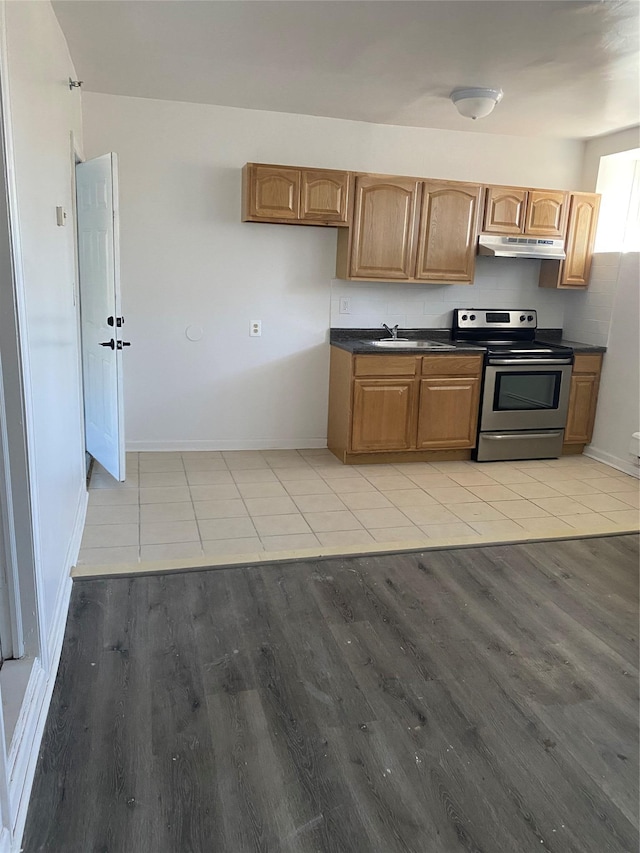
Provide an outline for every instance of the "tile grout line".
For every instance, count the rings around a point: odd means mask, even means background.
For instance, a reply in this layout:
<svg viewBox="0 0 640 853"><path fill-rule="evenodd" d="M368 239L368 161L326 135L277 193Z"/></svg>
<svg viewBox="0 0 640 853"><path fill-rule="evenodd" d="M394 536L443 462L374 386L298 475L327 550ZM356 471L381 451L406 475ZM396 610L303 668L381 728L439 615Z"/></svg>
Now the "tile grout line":
<svg viewBox="0 0 640 853"><path fill-rule="evenodd" d="M603 525L617 524L622 525L628 523L619 519L611 519L604 513L611 513L615 514L625 512L632 513L637 508L633 506L634 501L630 501L625 509L620 506L607 510L595 510L579 499L586 498L596 495L604 500L608 497L615 500L617 495L624 494L623 484L628 484L630 477L622 472L613 471L605 467L588 464L576 464L560 466L552 465L527 465L526 470L530 470L555 469L562 472L559 478L548 481L553 492L553 482L561 482L574 479L578 482L586 483L590 480L608 480L619 479L621 491L611 492L602 492L599 485L592 487L596 491L585 494L577 494L571 495L559 494L558 497L564 497L566 501L572 501L583 508L584 512L576 515L596 515ZM468 520L458 514L454 508L457 504L445 504L430 494L425 487L411 480L411 485L406 485L406 489L415 489L428 495L434 500L433 508L442 508L456 516L458 522L475 530L474 524L483 524L487 522L507 523L521 530L523 535L530 536L533 531L530 526L534 519L548 518L551 526L555 520L567 525L576 525L573 530L580 530L579 517L574 517L565 521L556 513L547 514L543 516L530 516L510 518L494 507L493 508L501 517L496 519L484 519ZM317 468L323 468L322 464L311 465L306 458L301 456L297 451L293 451L297 456L295 463L314 472L330 494L342 502L343 494L336 492L331 484L335 477L325 477L323 473L318 472ZM358 479L366 480L375 495L385 497L379 486L370 479L376 473L383 477L385 473L389 476L401 476L406 479L411 479L405 476L407 469L400 470L394 465L395 475L390 472L358 471L353 471ZM396 509L407 521L409 526L420 531L422 537L431 538L428 534L421 527L430 523L427 521L422 525L408 516L407 512L412 507L395 505L385 509ZM138 491L137 499L139 516L138 523L138 558L142 562L141 547L141 516L142 512L140 474L140 454L138 454L138 481L137 485ZM263 538L257 531L254 518L249 511L245 498L237 487L238 485L233 478L233 471L229 469L227 461L223 456L225 470L231 473L232 478L248 517L251 519L252 525L262 546L266 546ZM356 511L347 506L345 510L360 524L359 531L363 530L370 536L375 539L374 532L378 535L383 535L382 531L389 528L369 528L355 515ZM309 522L305 513L296 505L295 495L288 494L296 507L296 513L302 517L315 539L319 540L320 531L315 531ZM184 454L180 454L181 468L187 482L189 499L195 519L195 501L192 494L191 486L186 476L186 467ZM514 501L522 501L538 506L538 501L542 501L542 498L527 498L514 491L513 497L504 498L505 502ZM274 471L280 460L267 460L260 451L257 455L266 466L265 470ZM498 487L512 491L508 486L517 484L502 483L500 479L496 479L485 471L483 476L487 476ZM492 502L487 498L480 497L471 492L470 493L476 499L467 503L475 502L490 507ZM202 550L204 553L204 541L200 532L199 524L196 517L196 524L198 532L198 539ZM524 474L525 470L515 466L504 466L499 470L506 470L510 467ZM447 477L447 469L436 469L432 472ZM285 480L281 480L279 476L275 474L276 481L287 491ZM469 491L474 487L470 486L466 487L454 481L456 485L451 488L461 488ZM476 535L483 536L483 531L476 531ZM430 469L418 469L425 473ZM403 540L397 540L399 548ZM347 533L350 531L327 531L331 532L343 532ZM285 465L284 468L297 466L293 465ZM543 485L542 481L536 480L538 484ZM631 494L636 489L632 489L627 493ZM582 479L588 473L586 480ZM443 525L452 522L442 522ZM455 471L460 471L459 466ZM431 522L437 525L439 522ZM251 470L249 469L237 469L241 470ZM283 534L287 535L297 535L295 534Z"/></svg>

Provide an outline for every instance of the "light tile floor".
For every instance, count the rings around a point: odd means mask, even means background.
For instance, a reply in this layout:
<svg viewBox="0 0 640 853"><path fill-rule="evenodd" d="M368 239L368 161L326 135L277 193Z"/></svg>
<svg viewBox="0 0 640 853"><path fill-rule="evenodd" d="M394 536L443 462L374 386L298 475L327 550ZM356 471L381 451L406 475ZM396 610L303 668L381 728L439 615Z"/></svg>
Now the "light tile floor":
<svg viewBox="0 0 640 853"><path fill-rule="evenodd" d="M639 530L639 480L581 455L554 460L486 463L448 462L345 466L326 450L202 452L156 452L127 454L127 481L121 485L96 465L90 483L88 512L76 576L342 553L355 553L585 535Z"/></svg>

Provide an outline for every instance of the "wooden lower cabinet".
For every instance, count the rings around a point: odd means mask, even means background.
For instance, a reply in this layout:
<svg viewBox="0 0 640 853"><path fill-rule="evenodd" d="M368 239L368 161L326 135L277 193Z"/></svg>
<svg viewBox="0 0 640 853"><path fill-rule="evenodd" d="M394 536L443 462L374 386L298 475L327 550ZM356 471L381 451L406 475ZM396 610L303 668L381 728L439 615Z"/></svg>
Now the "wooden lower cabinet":
<svg viewBox="0 0 640 853"><path fill-rule="evenodd" d="M353 355L337 347L331 347L328 441L329 448L344 462L373 461L388 461L396 453L401 460L439 458L469 458L470 450L475 447L482 365L482 355L395 356Z"/></svg>
<svg viewBox="0 0 640 853"><path fill-rule="evenodd" d="M475 446L479 404L480 376L464 377L457 376L448 378L428 378L420 380L417 444L417 448L436 449L471 448Z"/></svg>
<svg viewBox="0 0 640 853"><path fill-rule="evenodd" d="M352 452L407 450L415 448L415 411L416 383L414 379L354 379L353 395Z"/></svg>
<svg viewBox="0 0 640 853"><path fill-rule="evenodd" d="M575 445L585 445L590 443L592 436L595 418L602 361L602 354L575 355L574 367L572 372L568 414L564 440L564 445L570 445L569 451L575 451Z"/></svg>

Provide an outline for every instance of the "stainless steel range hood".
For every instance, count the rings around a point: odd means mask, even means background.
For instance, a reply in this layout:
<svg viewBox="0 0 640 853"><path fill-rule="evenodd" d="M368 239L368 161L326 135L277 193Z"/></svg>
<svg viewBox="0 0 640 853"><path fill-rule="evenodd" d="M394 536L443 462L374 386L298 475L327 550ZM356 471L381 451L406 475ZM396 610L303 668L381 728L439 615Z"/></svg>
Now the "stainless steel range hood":
<svg viewBox="0 0 640 853"><path fill-rule="evenodd" d="M478 254L487 256L513 258L541 259L564 260L566 257L563 240L559 239L502 236L490 235L479 235Z"/></svg>

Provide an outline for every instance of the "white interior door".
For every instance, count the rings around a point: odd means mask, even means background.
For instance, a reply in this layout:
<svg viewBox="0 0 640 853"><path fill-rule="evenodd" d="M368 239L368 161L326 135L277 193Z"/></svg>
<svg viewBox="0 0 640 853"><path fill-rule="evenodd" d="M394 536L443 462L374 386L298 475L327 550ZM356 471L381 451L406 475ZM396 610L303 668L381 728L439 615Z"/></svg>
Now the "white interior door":
<svg viewBox="0 0 640 853"><path fill-rule="evenodd" d="M86 450L119 481L125 480L125 460L122 361L123 341L120 291L118 209L117 154L111 153L76 165L78 253L85 419Z"/></svg>

